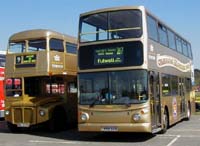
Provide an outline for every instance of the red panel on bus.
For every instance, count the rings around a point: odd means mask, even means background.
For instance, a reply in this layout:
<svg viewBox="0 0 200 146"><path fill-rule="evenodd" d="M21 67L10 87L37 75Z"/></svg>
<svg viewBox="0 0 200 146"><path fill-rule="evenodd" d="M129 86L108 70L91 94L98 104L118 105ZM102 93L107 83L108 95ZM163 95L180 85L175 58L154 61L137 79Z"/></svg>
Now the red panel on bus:
<svg viewBox="0 0 200 146"><path fill-rule="evenodd" d="M4 102L4 68L0 67L0 110L4 110L5 105Z"/></svg>

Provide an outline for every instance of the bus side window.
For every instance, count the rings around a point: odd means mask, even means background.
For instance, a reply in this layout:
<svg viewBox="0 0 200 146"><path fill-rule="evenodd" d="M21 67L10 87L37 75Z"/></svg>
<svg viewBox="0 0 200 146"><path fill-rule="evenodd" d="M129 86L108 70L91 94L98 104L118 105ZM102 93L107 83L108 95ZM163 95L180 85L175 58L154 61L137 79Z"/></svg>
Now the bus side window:
<svg viewBox="0 0 200 146"><path fill-rule="evenodd" d="M67 53L76 54L77 54L77 45L76 44L68 43L67 41L66 46Z"/></svg>
<svg viewBox="0 0 200 146"><path fill-rule="evenodd" d="M170 75L164 74L162 74L162 95L165 96L170 96L171 94L171 88L170 79Z"/></svg>
<svg viewBox="0 0 200 146"><path fill-rule="evenodd" d="M50 50L54 51L63 52L64 52L64 50L63 41L61 40L52 38L51 40L50 38L50 44L49 42L50 46Z"/></svg>

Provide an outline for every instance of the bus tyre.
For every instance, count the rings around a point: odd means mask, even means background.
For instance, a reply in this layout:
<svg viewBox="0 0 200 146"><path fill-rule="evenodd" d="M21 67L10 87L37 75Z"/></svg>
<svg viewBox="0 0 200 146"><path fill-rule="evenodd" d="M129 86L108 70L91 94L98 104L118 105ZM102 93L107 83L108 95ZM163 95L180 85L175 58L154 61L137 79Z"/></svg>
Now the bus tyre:
<svg viewBox="0 0 200 146"><path fill-rule="evenodd" d="M186 115L187 113L185 120L189 121L191 116L191 107L189 101L188 104L187 112Z"/></svg>
<svg viewBox="0 0 200 146"><path fill-rule="evenodd" d="M20 128L13 124L9 122L7 122L7 126L10 131L14 133L16 133L20 132Z"/></svg>
<svg viewBox="0 0 200 146"><path fill-rule="evenodd" d="M165 109L162 120L163 120L163 124L161 132L162 134L166 133L167 130L169 125L169 119L168 114L166 109Z"/></svg>

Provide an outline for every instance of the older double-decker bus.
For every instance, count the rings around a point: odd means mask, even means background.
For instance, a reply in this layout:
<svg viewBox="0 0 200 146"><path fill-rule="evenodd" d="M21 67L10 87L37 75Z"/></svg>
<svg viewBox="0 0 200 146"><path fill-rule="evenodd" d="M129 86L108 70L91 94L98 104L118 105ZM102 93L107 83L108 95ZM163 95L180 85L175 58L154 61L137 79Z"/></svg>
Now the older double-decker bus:
<svg viewBox="0 0 200 146"><path fill-rule="evenodd" d="M5 57L6 51L0 51L0 118L4 118L4 113L5 103L4 88L4 77L5 63Z"/></svg>
<svg viewBox="0 0 200 146"><path fill-rule="evenodd" d="M29 127L39 125L45 123L50 130L62 130L62 128L66 128L72 126L72 124L76 125L77 117L77 109L76 111L77 103L77 90L76 86L77 70L77 39L73 37L49 30L37 29L39 30L29 30L13 34L9 39L8 48L6 56L6 68L5 72L6 78L6 96L5 119L7 122L9 129L14 132L23 129L28 129Z"/></svg>
<svg viewBox="0 0 200 146"><path fill-rule="evenodd" d="M193 80L193 66L191 46L189 42L146 10L143 6L131 6L129 7L121 7L101 9L81 14L79 25L78 72L78 125L79 131L108 131L131 132L146 132L150 133L161 132L165 132L169 126L183 119L189 119L191 112L191 103L190 99L191 83Z"/></svg>

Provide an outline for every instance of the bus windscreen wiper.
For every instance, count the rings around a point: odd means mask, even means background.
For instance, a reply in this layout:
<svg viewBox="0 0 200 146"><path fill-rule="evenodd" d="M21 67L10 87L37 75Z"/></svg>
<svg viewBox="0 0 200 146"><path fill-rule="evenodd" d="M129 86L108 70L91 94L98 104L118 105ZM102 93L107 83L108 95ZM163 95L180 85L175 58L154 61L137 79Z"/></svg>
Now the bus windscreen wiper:
<svg viewBox="0 0 200 146"><path fill-rule="evenodd" d="M130 102L125 102L125 106L130 107L131 106Z"/></svg>
<svg viewBox="0 0 200 146"><path fill-rule="evenodd" d="M91 103L89 107L90 107L90 108L94 106L95 104L99 99L98 98L94 98L96 99Z"/></svg>

